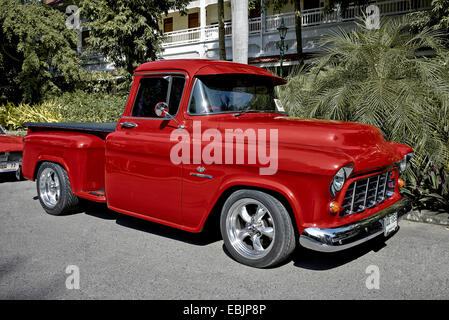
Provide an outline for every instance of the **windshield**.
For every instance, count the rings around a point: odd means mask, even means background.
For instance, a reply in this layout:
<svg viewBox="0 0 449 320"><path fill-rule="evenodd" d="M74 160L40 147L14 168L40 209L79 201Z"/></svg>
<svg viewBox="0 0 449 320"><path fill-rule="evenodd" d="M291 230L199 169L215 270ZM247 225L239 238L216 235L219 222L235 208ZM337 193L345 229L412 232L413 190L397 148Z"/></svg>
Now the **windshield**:
<svg viewBox="0 0 449 320"><path fill-rule="evenodd" d="M270 78L261 76L231 74L233 75L218 75L202 76L196 79L189 107L189 114L207 114L235 112L278 112L276 108L274 93L274 86Z"/></svg>

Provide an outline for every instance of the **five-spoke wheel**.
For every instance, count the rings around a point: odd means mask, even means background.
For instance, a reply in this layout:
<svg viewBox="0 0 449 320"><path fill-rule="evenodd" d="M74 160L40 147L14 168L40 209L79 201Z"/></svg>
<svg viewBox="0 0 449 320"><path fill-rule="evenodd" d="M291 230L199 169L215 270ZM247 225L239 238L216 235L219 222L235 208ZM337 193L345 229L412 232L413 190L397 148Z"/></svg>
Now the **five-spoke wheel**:
<svg viewBox="0 0 449 320"><path fill-rule="evenodd" d="M81 203L79 198L72 193L69 179L66 170L58 164L50 162L43 162L39 168L37 175L37 191L41 205L47 213L54 215L59 215L78 210Z"/></svg>
<svg viewBox="0 0 449 320"><path fill-rule="evenodd" d="M46 168L39 174L39 183L40 197L46 206L50 208L54 208L57 204L59 200L61 192L60 184L59 179L56 172L51 168Z"/></svg>
<svg viewBox="0 0 449 320"><path fill-rule="evenodd" d="M227 232L232 245L239 253L249 259L259 258L265 255L271 250L275 234L275 229L272 217L268 209L260 202L254 199L248 198L237 200L230 208L230 214L227 220Z"/></svg>
<svg viewBox="0 0 449 320"><path fill-rule="evenodd" d="M228 198L223 207L221 217L221 231L226 247L233 257L238 261L245 264L256 267L267 267L275 265L283 261L288 257L295 247L295 238L293 226L288 212L282 203L274 197L264 192L253 190L240 190L235 192Z"/></svg>

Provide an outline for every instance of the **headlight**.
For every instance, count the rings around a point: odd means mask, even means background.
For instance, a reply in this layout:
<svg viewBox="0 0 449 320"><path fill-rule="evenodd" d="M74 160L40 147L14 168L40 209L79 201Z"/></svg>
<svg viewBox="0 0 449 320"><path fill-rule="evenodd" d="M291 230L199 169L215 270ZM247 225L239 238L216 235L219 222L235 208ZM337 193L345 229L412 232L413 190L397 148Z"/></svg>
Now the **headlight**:
<svg viewBox="0 0 449 320"><path fill-rule="evenodd" d="M339 169L332 180L330 187L330 192L332 196L336 196L336 193L340 191L342 189L345 182L353 170L353 165L348 165Z"/></svg>
<svg viewBox="0 0 449 320"><path fill-rule="evenodd" d="M401 173L405 171L407 166L407 160L405 156L398 164L399 173Z"/></svg>
<svg viewBox="0 0 449 320"><path fill-rule="evenodd" d="M398 167L399 173L403 173L406 170L407 166L413 155L413 152L410 153L403 157L404 158L397 163L398 165Z"/></svg>

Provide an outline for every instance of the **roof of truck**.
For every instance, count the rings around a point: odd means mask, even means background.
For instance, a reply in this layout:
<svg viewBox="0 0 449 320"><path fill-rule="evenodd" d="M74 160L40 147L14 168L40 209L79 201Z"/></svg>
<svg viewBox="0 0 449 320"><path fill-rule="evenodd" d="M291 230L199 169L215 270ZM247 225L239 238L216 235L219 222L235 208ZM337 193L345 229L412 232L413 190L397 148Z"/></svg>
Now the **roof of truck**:
<svg viewBox="0 0 449 320"><path fill-rule="evenodd" d="M182 70L193 76L221 74L251 74L271 77L276 84L285 84L286 80L275 75L264 69L244 64L210 59L172 59L168 60L162 60L144 63L135 69L135 73L139 73L147 71L168 70Z"/></svg>

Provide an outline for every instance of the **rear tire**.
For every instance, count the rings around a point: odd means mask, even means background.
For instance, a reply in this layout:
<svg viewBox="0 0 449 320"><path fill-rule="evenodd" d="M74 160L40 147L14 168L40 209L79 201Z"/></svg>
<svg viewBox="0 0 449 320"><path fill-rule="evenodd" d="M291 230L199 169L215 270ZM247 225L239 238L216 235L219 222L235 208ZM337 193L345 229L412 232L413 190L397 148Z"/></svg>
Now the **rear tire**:
<svg viewBox="0 0 449 320"><path fill-rule="evenodd" d="M254 267L261 268L271 267L279 264L287 259L294 250L296 245L295 234L291 218L287 210L279 200L268 194L260 191L252 190L239 190L230 195L223 207L221 215L220 226L223 239L227 249L234 259L241 263Z"/></svg>
<svg viewBox="0 0 449 320"><path fill-rule="evenodd" d="M80 199L72 193L69 179L66 170L58 164L50 162L44 162L39 168L37 176L37 191L40 203L47 213L53 215L62 215L80 210L81 203Z"/></svg>

